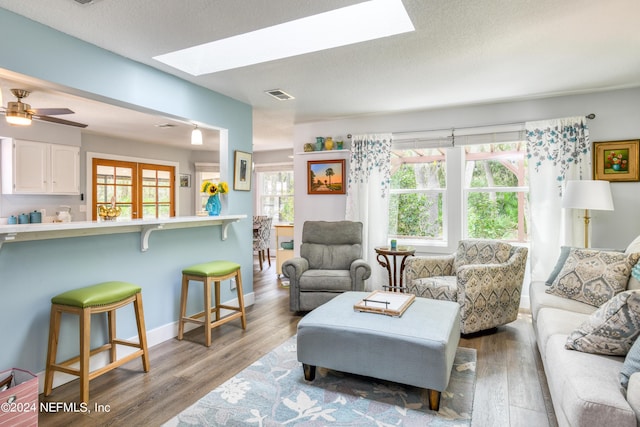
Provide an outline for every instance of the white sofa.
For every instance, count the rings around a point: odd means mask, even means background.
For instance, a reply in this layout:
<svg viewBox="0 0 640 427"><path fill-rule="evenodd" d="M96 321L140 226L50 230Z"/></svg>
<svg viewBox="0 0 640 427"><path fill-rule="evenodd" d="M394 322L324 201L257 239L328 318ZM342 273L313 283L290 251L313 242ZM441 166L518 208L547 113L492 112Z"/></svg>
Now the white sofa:
<svg viewBox="0 0 640 427"><path fill-rule="evenodd" d="M606 356L565 349L565 343L570 333L583 323L597 308L584 303L545 293L547 286L541 281L530 283L530 297L533 325L557 419L560 426L640 426L640 372L633 373L630 378L626 398L620 384L620 372L625 358L620 356ZM636 281L630 280L629 290L640 284Z"/></svg>

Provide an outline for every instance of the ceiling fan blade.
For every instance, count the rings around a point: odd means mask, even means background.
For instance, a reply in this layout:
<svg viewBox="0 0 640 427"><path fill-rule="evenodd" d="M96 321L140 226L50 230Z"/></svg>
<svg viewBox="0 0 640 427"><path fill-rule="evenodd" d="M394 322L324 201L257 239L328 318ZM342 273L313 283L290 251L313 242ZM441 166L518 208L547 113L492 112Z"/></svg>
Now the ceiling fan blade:
<svg viewBox="0 0 640 427"><path fill-rule="evenodd" d="M85 128L89 125L76 122L66 120L54 117L45 116L39 115L34 115L33 118L37 120L43 121L60 124L78 127L83 128Z"/></svg>
<svg viewBox="0 0 640 427"><path fill-rule="evenodd" d="M31 110L35 112L33 113L41 116L44 115L55 115L74 114L74 111L71 110L67 108L41 108L39 109L33 109Z"/></svg>

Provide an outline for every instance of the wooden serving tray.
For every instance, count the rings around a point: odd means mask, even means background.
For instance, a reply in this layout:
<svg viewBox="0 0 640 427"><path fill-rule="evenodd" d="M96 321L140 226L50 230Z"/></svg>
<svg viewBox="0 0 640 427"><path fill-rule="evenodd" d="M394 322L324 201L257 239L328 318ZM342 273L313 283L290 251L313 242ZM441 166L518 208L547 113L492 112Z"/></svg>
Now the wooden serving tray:
<svg viewBox="0 0 640 427"><path fill-rule="evenodd" d="M376 290L367 296L354 305L354 309L358 311L375 313L393 316L401 316L412 303L415 299L415 295L396 292L390 292L380 291Z"/></svg>

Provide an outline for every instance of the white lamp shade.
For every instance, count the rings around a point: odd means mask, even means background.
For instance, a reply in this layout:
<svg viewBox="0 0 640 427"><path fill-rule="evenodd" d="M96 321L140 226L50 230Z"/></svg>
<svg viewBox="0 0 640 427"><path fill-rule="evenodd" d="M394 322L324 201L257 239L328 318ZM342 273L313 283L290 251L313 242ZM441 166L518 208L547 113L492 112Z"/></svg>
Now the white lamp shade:
<svg viewBox="0 0 640 427"><path fill-rule="evenodd" d="M203 143L203 138L201 130L197 128L196 128L192 130L191 139L191 144L194 145L202 145Z"/></svg>
<svg viewBox="0 0 640 427"><path fill-rule="evenodd" d="M610 182L601 180L575 180L573 181L567 181L563 197L562 206L565 208L599 210L614 210L614 206L610 189Z"/></svg>

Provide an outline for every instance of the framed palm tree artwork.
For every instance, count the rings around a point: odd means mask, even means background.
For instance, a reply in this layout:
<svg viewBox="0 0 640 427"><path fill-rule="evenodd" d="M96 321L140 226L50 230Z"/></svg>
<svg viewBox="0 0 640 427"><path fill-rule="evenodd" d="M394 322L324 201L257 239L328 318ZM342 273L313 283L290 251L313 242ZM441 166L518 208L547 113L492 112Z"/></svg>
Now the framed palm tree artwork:
<svg viewBox="0 0 640 427"><path fill-rule="evenodd" d="M338 160L308 161L308 194L345 194L345 159Z"/></svg>

